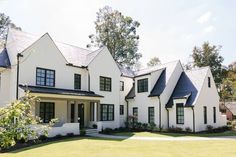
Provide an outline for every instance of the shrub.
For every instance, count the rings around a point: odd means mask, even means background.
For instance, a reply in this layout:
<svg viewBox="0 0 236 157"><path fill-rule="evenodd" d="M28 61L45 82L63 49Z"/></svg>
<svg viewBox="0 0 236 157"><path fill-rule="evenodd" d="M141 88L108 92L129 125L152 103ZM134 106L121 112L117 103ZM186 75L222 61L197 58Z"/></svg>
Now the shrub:
<svg viewBox="0 0 236 157"><path fill-rule="evenodd" d="M209 125L207 125L206 128L208 132L213 132L213 126Z"/></svg>
<svg viewBox="0 0 236 157"><path fill-rule="evenodd" d="M73 137L74 135L74 133L67 133L67 137Z"/></svg>
<svg viewBox="0 0 236 157"><path fill-rule="evenodd" d="M102 132L102 133L107 134L111 134L113 131L113 129L109 128L105 128Z"/></svg>
<svg viewBox="0 0 236 157"><path fill-rule="evenodd" d="M80 129L80 136L85 136L86 134L86 130L84 129Z"/></svg>
<svg viewBox="0 0 236 157"><path fill-rule="evenodd" d="M234 121L233 120L231 124L232 128L232 129L236 129L236 120L235 120Z"/></svg>
<svg viewBox="0 0 236 157"><path fill-rule="evenodd" d="M152 132L156 127L156 124L154 122L150 122L152 123L149 123L149 128Z"/></svg>
<svg viewBox="0 0 236 157"><path fill-rule="evenodd" d="M59 139L63 137L61 134L57 134L54 138Z"/></svg>
<svg viewBox="0 0 236 157"><path fill-rule="evenodd" d="M142 129L145 130L149 129L148 128L148 123L143 123L142 125Z"/></svg>
<svg viewBox="0 0 236 157"><path fill-rule="evenodd" d="M93 124L92 126L95 130L97 128L97 124Z"/></svg>
<svg viewBox="0 0 236 157"><path fill-rule="evenodd" d="M183 132L183 129L179 127L177 127L171 126L168 130L169 132L178 133Z"/></svg>
<svg viewBox="0 0 236 157"><path fill-rule="evenodd" d="M38 139L42 141L48 140L46 139L49 138L45 135L40 135Z"/></svg>
<svg viewBox="0 0 236 157"><path fill-rule="evenodd" d="M190 127L187 127L186 126L185 131L189 133L192 132L192 131Z"/></svg>

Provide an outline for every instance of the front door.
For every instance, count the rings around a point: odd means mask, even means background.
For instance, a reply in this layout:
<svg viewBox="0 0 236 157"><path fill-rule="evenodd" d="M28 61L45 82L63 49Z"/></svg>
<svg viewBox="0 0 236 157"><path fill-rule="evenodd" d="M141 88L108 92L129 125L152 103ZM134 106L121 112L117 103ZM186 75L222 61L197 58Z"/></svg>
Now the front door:
<svg viewBox="0 0 236 157"><path fill-rule="evenodd" d="M78 121L80 124L80 128L83 128L84 126L84 104L78 104Z"/></svg>

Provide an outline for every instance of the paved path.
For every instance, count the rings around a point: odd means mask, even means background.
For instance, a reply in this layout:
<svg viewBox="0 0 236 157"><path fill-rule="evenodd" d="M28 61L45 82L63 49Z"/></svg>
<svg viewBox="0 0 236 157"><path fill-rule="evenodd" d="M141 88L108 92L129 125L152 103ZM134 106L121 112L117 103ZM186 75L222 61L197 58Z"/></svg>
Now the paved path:
<svg viewBox="0 0 236 157"><path fill-rule="evenodd" d="M93 134L89 136L96 137L104 138L117 139L121 139L126 140L124 139L138 140L155 141L200 141L217 140L236 140L236 136L230 136L214 137L142 137L130 136L132 137L124 136L117 136L111 135L97 134Z"/></svg>

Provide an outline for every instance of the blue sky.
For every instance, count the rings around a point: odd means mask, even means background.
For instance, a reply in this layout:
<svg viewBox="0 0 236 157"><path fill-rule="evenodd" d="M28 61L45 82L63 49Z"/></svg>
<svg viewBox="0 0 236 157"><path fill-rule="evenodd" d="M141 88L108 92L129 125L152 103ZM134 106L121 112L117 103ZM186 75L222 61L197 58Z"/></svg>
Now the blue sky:
<svg viewBox="0 0 236 157"><path fill-rule="evenodd" d="M94 23L98 9L106 5L110 5L113 9L117 9L125 15L130 16L141 23L141 25L138 30L140 37L139 52L143 54L141 61L144 67L150 58L156 56L160 58L163 63L166 62L179 59L183 62L191 61L189 56L192 50L195 45L201 45L204 41L208 41L212 44L219 45L223 45L221 54L224 58L224 64L227 65L236 60L236 0L144 0L86 0L82 1L78 0L0 0L0 11L10 16L12 20L16 25L21 27L24 31L39 35L43 34L47 32L56 40L86 48L85 47L89 42L88 35L95 32Z"/></svg>

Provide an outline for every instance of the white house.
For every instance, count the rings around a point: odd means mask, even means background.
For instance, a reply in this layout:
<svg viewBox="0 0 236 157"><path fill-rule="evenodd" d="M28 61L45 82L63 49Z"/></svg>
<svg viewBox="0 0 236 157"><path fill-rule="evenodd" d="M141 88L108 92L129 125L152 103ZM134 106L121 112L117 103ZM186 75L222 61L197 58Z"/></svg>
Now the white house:
<svg viewBox="0 0 236 157"><path fill-rule="evenodd" d="M185 128L189 127L194 131L198 131L205 130L207 124L216 127L221 126L226 124L226 118L221 116L219 109L219 98L211 72L208 67L197 70L189 71L184 71L180 62L176 61L156 66L152 68L136 71L120 67L116 64L107 48L105 47L92 51L55 41L47 33L40 37L35 36L21 31L10 29L7 38L6 46L0 54L0 71L1 75L0 86L0 104L2 107L14 100L22 96L27 91L40 98L40 102L36 102L33 107L35 115L41 117L44 123L48 123L53 117L58 118L62 125L80 127L91 128L93 124L97 124L99 131L103 128L117 128L124 125L128 115L136 115L139 121L144 123L153 122L160 127L167 128L173 126Z"/></svg>

